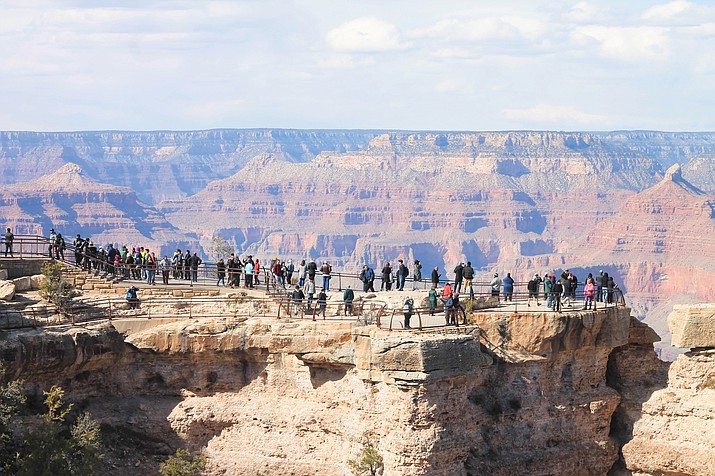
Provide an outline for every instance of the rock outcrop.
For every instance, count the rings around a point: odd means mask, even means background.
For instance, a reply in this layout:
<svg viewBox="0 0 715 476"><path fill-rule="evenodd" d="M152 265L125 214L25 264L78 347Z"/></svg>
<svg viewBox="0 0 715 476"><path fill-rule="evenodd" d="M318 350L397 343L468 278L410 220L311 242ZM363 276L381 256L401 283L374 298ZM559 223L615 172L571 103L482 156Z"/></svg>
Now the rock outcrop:
<svg viewBox="0 0 715 476"><path fill-rule="evenodd" d="M704 317L713 310L713 304L691 307L677 306L669 320L675 340L683 345L692 345L698 349L679 356L668 370L667 387L654 393L642 407L642 417L633 425L633 439L624 446L622 451L626 466L633 474L646 475L715 476L715 442L712 437L715 432L715 340L713 332L715 321Z"/></svg>
<svg viewBox="0 0 715 476"><path fill-rule="evenodd" d="M355 457L364 444L370 441L384 458L386 474L482 474L505 475L516 474L605 475L617 457L617 441L609 435L611 417L621 398L605 381L609 352L629 342L628 308L613 308L595 313L551 314L507 318L506 325L498 313L480 315L487 332L480 334L476 328L447 329L437 332L392 332L345 322L280 321L267 319L211 319L176 322L133 333L125 340L110 327L66 332L43 330L18 332L0 342L5 360L5 378L22 377L36 385L61 384L72 398L82 399L110 434L133 435L117 445L139 441L143 451L166 455L177 445L204 448L209 459L208 474L270 474L323 475L349 474L347 460ZM127 467L114 468L111 474L137 474L133 458ZM501 327L508 329L501 341L493 342L491 330ZM142 472L152 471L154 462L143 460Z"/></svg>

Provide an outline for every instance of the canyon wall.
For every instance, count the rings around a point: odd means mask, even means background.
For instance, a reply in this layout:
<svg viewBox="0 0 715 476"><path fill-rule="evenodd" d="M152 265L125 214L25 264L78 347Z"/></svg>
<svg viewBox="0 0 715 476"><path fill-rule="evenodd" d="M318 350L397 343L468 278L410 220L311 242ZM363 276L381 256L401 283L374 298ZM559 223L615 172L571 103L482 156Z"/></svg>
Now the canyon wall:
<svg viewBox="0 0 715 476"><path fill-rule="evenodd" d="M118 435L109 455L115 463L108 474L132 474L155 471L159 460L178 446L204 447L209 460L208 474L349 474L347 463L368 442L384 457L385 474L475 475L544 474L569 475L604 475L618 458L618 440L611 433L611 419L622 398L606 381L609 358L614 349L629 345L631 323L627 307L594 312L532 314L519 317L484 313L475 316L484 330L471 327L431 332L398 332L337 322L313 322L264 319L198 319L166 324L122 337L111 326L89 329L17 331L0 342L5 380L22 377L38 390L57 383L100 420L107 435ZM124 461L114 455L128 453Z"/></svg>
<svg viewBox="0 0 715 476"><path fill-rule="evenodd" d="M715 299L709 283L713 278L713 184L715 134L640 131L586 132L510 131L506 132L312 131L258 129L181 132L148 132L0 133L0 181L6 184L0 197L0 220L21 233L47 233L51 226L71 236L78 232L92 237L96 244L160 247L163 253L177 247L201 250L206 258L213 237L224 237L238 252L261 257L322 258L347 271L357 271L364 262L378 268L385 261L421 259L425 271L437 266L448 279L457 261L472 261L482 281L495 272L510 272L520 281L531 275L569 268L583 280L588 272L607 271L627 294L636 315L650 322L668 345L669 335L664 316L673 304ZM73 190L49 187L48 183L70 183Z"/></svg>

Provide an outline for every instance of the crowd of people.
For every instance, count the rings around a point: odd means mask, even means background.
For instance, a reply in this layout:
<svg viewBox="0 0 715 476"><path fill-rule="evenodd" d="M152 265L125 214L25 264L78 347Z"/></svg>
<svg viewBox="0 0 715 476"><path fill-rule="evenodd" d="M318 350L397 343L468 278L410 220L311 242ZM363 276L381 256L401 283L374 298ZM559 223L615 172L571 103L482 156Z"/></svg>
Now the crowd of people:
<svg viewBox="0 0 715 476"><path fill-rule="evenodd" d="M171 257L165 255L160 258L148 248L110 245L97 247L90 239L77 234L73 242L75 263L88 271L99 271L113 276L145 281L150 285L155 285L157 274L161 276L163 284L168 284L170 279L197 282L199 266L204 262L196 252L176 250ZM333 272L332 266L325 260L319 266L314 258L300 260L297 266L292 259L281 260L276 257L268 265L268 272L277 286L284 288L294 304L306 302L309 310L316 301L318 312L324 315ZM458 263L453 272L453 282L444 281L438 266L433 268L430 279L432 285L428 292L430 315L435 313L440 302L443 306L446 324L456 324L458 312L461 306L460 295L466 292L473 300L476 274L471 261ZM575 304L580 283L575 274L567 269L560 272L548 272L541 276L536 272L526 285L528 294L527 307L545 305L548 309L559 311L561 307ZM364 292L375 292L375 280L380 278L380 291L403 291L412 270L412 289L423 282L421 261L415 258L410 269L403 259L398 259L395 266L385 261L378 275L368 264L364 264L358 276ZM219 259L215 268L217 286L253 288L260 283L261 262L252 256L240 257L232 252L227 260ZM617 286L607 272L601 271L594 277L590 272L582 285L583 310L594 308L596 302L613 303ZM509 272L502 278L495 272L491 281L478 285L487 285L491 295L503 302L513 302L515 281ZM62 261L67 245L63 235L50 229L48 254ZM403 306L405 327L410 328L410 319L414 311L414 300L407 296ZM351 314L354 291L349 285L343 292L344 314ZM3 237L5 256L12 256L14 236L8 227Z"/></svg>

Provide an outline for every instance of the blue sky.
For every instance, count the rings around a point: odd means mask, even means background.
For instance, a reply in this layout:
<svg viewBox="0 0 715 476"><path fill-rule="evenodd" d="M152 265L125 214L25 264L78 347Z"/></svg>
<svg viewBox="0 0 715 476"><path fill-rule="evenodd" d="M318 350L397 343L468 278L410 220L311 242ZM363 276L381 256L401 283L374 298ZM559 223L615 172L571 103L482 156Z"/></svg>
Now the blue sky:
<svg viewBox="0 0 715 476"><path fill-rule="evenodd" d="M0 130L199 129L226 127L353 128L464 130L543 129L554 130L653 129L675 131L715 131L715 2L682 0L656 1L397 0L101 1L62 1L0 0Z"/></svg>

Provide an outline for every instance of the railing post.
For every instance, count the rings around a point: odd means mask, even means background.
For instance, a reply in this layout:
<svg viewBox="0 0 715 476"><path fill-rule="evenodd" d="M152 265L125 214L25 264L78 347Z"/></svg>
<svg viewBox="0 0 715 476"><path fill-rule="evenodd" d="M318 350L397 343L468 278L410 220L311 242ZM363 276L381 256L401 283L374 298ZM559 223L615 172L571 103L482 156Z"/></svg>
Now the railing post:
<svg viewBox="0 0 715 476"><path fill-rule="evenodd" d="M422 330L422 323L421 314L418 308L417 312L418 320L418 329L421 330Z"/></svg>

